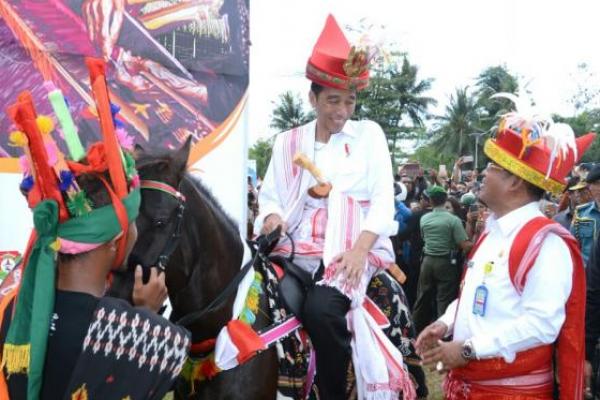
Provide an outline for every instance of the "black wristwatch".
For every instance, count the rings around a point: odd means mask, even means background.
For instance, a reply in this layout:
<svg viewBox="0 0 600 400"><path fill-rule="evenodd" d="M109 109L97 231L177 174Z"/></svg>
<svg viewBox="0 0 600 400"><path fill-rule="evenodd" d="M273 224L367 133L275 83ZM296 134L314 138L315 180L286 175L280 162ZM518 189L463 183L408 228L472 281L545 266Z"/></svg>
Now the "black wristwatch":
<svg viewBox="0 0 600 400"><path fill-rule="evenodd" d="M462 346L462 350L461 354L464 359L468 360L472 360L476 358L476 356L472 343L470 339L469 339L464 342Z"/></svg>

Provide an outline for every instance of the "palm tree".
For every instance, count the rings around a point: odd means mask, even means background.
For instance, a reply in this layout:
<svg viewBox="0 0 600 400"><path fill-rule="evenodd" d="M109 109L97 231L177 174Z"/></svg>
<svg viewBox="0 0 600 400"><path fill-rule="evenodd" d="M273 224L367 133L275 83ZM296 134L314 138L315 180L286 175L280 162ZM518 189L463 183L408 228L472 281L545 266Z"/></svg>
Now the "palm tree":
<svg viewBox="0 0 600 400"><path fill-rule="evenodd" d="M406 55L402 55L402 62L392 62L387 67L372 71L372 77L369 87L358 93L356 116L360 119L370 119L378 123L384 131L388 139L392 159L395 160L397 151L396 146L399 139L416 137L416 131L424 126L424 120L429 118L428 107L437 104L436 100L424 94L431 89L432 79L419 79L418 74L418 66L410 64ZM399 55L395 55L397 59Z"/></svg>
<svg viewBox="0 0 600 400"><path fill-rule="evenodd" d="M482 113L481 118L486 130L492 127L501 115L513 109L514 106L510 100L504 99L490 99L491 96L497 93L504 92L517 94L519 89L518 78L512 75L505 66L488 67L479 74L476 83L476 95L478 104L482 107Z"/></svg>
<svg viewBox="0 0 600 400"><path fill-rule="evenodd" d="M249 148L248 154L248 158L252 160L256 160L257 166L257 176L261 178L265 176L266 171L271 158L272 153L273 141L274 143L273 137L269 139L261 139L256 142L253 146Z"/></svg>
<svg viewBox="0 0 600 400"><path fill-rule="evenodd" d="M437 129L434 134L434 147L444 154L459 156L462 155L471 148L473 139L469 134L480 130L480 117L476 98L469 93L468 87L456 88L455 93L450 96L449 104L446 106L444 115L438 117L439 124Z"/></svg>
<svg viewBox="0 0 600 400"><path fill-rule="evenodd" d="M418 80L417 76L418 72L418 66L410 64L406 57L404 57L400 74L400 79L394 87L399 95L399 107L403 115L407 116L416 127L422 127L424 120L428 115L428 107L436 105L437 101L433 97L424 96L424 92L430 91L433 79Z"/></svg>
<svg viewBox="0 0 600 400"><path fill-rule="evenodd" d="M298 126L302 125L313 119L312 113L305 113L303 102L298 94L295 94L289 91L286 91L279 96L278 103L274 102L275 108L273 111L272 118L270 126L280 131L286 131Z"/></svg>

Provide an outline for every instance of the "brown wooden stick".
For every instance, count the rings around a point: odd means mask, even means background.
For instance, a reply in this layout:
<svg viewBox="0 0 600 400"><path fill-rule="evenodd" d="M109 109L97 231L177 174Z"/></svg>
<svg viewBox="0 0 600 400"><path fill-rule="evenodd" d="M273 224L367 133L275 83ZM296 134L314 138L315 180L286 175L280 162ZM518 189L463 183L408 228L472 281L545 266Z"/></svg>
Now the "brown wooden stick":
<svg viewBox="0 0 600 400"><path fill-rule="evenodd" d="M293 158L294 165L295 164L306 170L310 172L312 176L316 179L318 183L322 184L326 184L327 182L323 177L321 170L304 154L299 152Z"/></svg>
<svg viewBox="0 0 600 400"><path fill-rule="evenodd" d="M293 160L294 164L295 164L306 170L310 172L313 177L317 180L318 184L310 188L309 188L308 192L311 197L318 198L322 198L327 197L332 188L331 184L325 180L319 168L304 154L299 152L294 156Z"/></svg>

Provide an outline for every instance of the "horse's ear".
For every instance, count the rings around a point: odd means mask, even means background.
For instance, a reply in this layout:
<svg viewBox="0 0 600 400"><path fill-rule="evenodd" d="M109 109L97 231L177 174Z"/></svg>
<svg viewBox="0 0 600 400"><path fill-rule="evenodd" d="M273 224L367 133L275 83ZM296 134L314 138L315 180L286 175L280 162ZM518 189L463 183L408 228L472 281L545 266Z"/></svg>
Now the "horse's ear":
<svg viewBox="0 0 600 400"><path fill-rule="evenodd" d="M175 170L183 172L186 169L190 151L191 145L191 136L188 136L185 142L179 150L178 149L173 158L173 165Z"/></svg>

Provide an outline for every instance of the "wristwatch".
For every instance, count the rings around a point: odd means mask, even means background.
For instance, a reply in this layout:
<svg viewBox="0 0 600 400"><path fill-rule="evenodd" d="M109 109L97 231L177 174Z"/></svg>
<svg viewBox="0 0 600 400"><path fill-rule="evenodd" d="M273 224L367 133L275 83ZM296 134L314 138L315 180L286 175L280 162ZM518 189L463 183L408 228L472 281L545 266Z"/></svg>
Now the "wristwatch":
<svg viewBox="0 0 600 400"><path fill-rule="evenodd" d="M464 359L468 360L472 360L476 358L475 350L474 349L472 343L470 339L468 339L463 343L462 347L462 351L461 354Z"/></svg>

